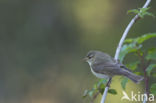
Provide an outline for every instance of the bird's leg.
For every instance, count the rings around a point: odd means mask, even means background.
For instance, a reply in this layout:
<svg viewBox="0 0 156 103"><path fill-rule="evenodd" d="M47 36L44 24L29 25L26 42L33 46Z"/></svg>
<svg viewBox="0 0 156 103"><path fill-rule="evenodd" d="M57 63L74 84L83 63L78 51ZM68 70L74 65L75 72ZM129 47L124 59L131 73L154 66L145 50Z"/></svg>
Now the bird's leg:
<svg viewBox="0 0 156 103"><path fill-rule="evenodd" d="M110 87L111 82L112 78L113 77L110 77L106 85L108 87Z"/></svg>

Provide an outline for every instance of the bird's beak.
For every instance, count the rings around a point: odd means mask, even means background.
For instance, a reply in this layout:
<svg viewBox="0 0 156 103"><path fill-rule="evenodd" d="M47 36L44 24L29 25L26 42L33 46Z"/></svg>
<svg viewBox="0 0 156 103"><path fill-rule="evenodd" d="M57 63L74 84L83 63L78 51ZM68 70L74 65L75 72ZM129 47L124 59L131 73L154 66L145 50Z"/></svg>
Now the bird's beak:
<svg viewBox="0 0 156 103"><path fill-rule="evenodd" d="M82 61L87 61L88 59L88 57L86 57L82 59L84 60Z"/></svg>

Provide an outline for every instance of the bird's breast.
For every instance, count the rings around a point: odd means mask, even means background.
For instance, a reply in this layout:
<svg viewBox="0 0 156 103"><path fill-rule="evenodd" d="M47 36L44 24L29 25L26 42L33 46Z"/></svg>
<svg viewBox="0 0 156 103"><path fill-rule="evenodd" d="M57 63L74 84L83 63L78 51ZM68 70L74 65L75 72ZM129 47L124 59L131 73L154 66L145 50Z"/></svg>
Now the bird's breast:
<svg viewBox="0 0 156 103"><path fill-rule="evenodd" d="M91 71L96 77L101 78L105 78L106 79L110 77L104 74L98 73L93 70L91 66L90 65Z"/></svg>

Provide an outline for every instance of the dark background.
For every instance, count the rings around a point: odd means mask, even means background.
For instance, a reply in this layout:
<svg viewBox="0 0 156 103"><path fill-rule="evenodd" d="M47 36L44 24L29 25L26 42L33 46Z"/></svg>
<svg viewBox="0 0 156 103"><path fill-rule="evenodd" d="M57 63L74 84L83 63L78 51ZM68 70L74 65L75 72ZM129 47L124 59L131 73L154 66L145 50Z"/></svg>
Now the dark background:
<svg viewBox="0 0 156 103"><path fill-rule="evenodd" d="M87 99L83 100L82 97L84 89L92 88L93 84L99 80L91 74L88 64L82 61L83 58L89 50L100 50L108 53L113 56L114 56L116 48L124 30L128 23L132 19L133 15L127 15L127 10L142 7L142 6L146 0L0 0L0 103L88 103ZM128 37L135 37L147 33L156 32L156 19L149 17L145 17L144 19L137 22L130 31ZM110 103L116 103L120 98L109 94L107 101L113 101ZM114 79L114 87L112 83L112 87L119 88L120 97L121 97L121 87L119 81ZM156 1L152 0L150 7L152 7L150 11L156 14ZM146 43L145 47L155 46L156 40L152 39ZM137 89L136 85L131 82L127 90ZM127 61L132 58L128 58Z"/></svg>

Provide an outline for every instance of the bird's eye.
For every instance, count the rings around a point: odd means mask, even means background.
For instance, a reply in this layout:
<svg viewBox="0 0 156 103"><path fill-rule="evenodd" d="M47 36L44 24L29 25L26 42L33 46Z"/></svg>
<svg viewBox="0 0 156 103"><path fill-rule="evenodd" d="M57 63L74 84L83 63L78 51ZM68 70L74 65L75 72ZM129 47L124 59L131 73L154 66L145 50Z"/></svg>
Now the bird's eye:
<svg viewBox="0 0 156 103"><path fill-rule="evenodd" d="M87 58L91 59L93 57L90 56Z"/></svg>
<svg viewBox="0 0 156 103"><path fill-rule="evenodd" d="M90 59L94 56L92 55L88 56L88 58Z"/></svg>

